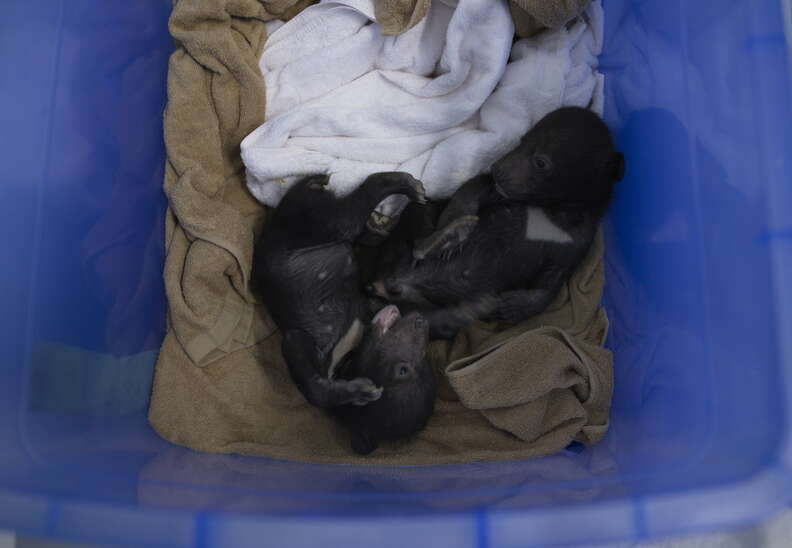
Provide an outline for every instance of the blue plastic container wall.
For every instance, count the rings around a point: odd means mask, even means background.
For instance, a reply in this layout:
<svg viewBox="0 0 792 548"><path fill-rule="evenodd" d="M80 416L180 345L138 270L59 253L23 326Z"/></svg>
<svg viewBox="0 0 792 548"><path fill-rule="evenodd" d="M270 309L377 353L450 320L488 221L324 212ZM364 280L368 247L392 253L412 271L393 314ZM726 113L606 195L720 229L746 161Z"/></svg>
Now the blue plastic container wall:
<svg viewBox="0 0 792 548"><path fill-rule="evenodd" d="M188 547L315 546L476 547L507 548L639 538L750 523L790 502L792 451L787 434L792 386L792 287L792 118L788 45L783 28L791 5L780 0L606 0L606 46L600 62L606 75L606 117L627 157L628 171L606 225L607 293L617 380L610 435L599 446L536 460L459 466L387 468L311 465L194 452L165 443L148 428L146 412L155 356L164 328L165 303L162 282L164 223L162 118L168 57L173 47L166 26L171 0L9 0L0 19L0 234L0 351L0 527L29 534L108 545Z"/></svg>

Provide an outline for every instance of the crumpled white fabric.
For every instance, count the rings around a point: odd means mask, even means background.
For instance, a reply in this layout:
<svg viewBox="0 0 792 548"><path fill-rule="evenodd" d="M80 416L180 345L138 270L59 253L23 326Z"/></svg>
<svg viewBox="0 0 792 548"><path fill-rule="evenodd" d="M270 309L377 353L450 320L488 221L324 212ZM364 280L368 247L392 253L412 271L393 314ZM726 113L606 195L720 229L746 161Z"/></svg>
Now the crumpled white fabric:
<svg viewBox="0 0 792 548"><path fill-rule="evenodd" d="M339 196L349 193L370 174L383 171L405 171L422 181L430 199L448 198L463 182L482 172L519 142L520 137L545 114L563 105L590 106L601 114L603 100L601 75L596 72L597 56L601 51L603 16L599 0L594 1L582 17L568 28L551 31L512 44L513 26L507 2L500 0L435 0L425 19L401 36L383 36L374 20L373 0L326 0L307 9L272 33L259 60L267 89L266 121L243 140L240 151L247 170L247 184L253 195L263 203L275 207L295 179L308 174L323 173L330 175L330 186ZM381 203L380 211L391 215L405 202L402 198Z"/></svg>

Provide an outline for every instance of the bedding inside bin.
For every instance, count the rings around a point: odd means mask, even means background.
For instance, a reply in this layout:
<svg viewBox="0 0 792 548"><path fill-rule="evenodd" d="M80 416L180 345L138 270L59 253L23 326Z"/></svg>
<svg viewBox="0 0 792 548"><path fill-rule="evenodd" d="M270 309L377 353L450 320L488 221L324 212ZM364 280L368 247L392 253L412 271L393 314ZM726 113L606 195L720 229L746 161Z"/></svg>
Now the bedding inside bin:
<svg viewBox="0 0 792 548"><path fill-rule="evenodd" d="M508 330L478 322L452 341L434 343L431 352L442 389L429 426L413 439L385 444L366 459L352 455L347 434L322 411L309 405L294 386L281 356L279 333L261 303L255 302L248 289L253 240L267 212L248 191L238 146L248 134L278 118L265 118L267 91L258 63L266 42L265 21L281 17L293 4L287 0L262 5L257 1L203 3L195 0L182 0L176 4L169 27L180 45L170 61L165 133L168 160L164 187L170 203L167 219L165 279L169 305L169 327L157 364L148 419L157 432L169 441L203 451L250 454L293 460L382 464L429 464L526 458L558 452L572 442L595 443L606 433L612 386L612 357L604 347L608 321L600 303L603 287L602 236L598 236L590 254L545 313ZM583 33L600 34L597 3L573 24L518 43L518 50L569 45ZM525 122L566 103L592 104L596 83L585 97L549 97ZM400 37L419 31L432 14L416 23L412 16L421 4L408 2L402 15L417 26ZM507 6L483 0L461 0L475 9L499 9L509 18ZM471 397L483 383L492 388L483 400ZM502 89L521 84L508 78L501 82ZM519 57L506 70L507 76L523 60ZM259 155L258 161L266 171L267 154ZM465 129L481 132L467 122ZM508 18L508 36L514 31Z"/></svg>

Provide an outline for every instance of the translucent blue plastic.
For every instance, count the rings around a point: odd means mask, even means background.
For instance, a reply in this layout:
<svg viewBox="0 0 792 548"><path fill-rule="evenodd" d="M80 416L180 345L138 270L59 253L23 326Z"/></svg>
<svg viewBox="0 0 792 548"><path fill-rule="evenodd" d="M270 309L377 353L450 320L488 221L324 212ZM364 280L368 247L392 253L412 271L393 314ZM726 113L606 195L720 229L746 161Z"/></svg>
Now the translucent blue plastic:
<svg viewBox="0 0 792 548"><path fill-rule="evenodd" d="M162 121L168 56L173 46L166 27L171 0L6 0L0 24L0 430L0 528L70 540L134 546L265 546L522 547L643 538L750 523L790 502L792 451L788 438L792 381L792 120L789 59L780 0L606 0L606 116L627 158L627 172L607 224L607 305L611 319L610 344L616 355L616 386L610 435L596 448L573 447L558 456L530 461L438 467L387 468L311 465L196 453L162 442L148 427L145 415L155 356L164 329L163 262Z"/></svg>

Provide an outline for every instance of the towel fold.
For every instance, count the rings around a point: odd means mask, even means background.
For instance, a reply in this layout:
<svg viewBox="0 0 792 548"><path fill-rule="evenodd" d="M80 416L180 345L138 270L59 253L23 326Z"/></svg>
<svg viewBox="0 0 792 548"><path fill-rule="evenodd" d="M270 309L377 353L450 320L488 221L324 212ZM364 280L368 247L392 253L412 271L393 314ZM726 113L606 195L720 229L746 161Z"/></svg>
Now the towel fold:
<svg viewBox="0 0 792 548"><path fill-rule="evenodd" d="M464 182L483 171L518 143L522 134L544 115L563 105L590 106L600 111L603 94L595 66L601 45L602 12L598 1L589 7L587 20L512 46L513 26L507 3L481 0L435 1L424 19L399 36L383 36L380 25L372 24L376 10L372 0L325 0L276 30L259 59L267 90L267 121L243 140L241 150L250 190L261 202L274 207L297 178L310 173L330 174L330 188L343 195L351 191L371 173L396 170L409 172L425 184L429 198L446 199ZM386 214L394 214L406 201L395 196L379 209Z"/></svg>
<svg viewBox="0 0 792 548"><path fill-rule="evenodd" d="M556 29L560 28L580 15L588 5L591 0L511 0L510 8L514 21L516 34L521 37L532 36L545 28Z"/></svg>
<svg viewBox="0 0 792 548"><path fill-rule="evenodd" d="M375 8L376 20L380 24L383 34L390 35L395 35L403 33L418 24L426 15L430 6L431 0L375 0Z"/></svg>

